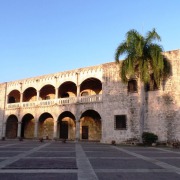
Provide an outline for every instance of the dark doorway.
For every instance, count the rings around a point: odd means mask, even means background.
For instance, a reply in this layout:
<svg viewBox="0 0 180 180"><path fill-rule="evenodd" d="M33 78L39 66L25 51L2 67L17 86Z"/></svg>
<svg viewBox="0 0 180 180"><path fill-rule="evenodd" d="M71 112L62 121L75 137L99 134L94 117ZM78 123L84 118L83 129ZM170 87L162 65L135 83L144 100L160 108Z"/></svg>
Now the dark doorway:
<svg viewBox="0 0 180 180"><path fill-rule="evenodd" d="M66 121L61 121L60 124L60 138L64 139L68 139L68 122Z"/></svg>
<svg viewBox="0 0 180 180"><path fill-rule="evenodd" d="M82 126L82 139L88 139L88 126Z"/></svg>
<svg viewBox="0 0 180 180"><path fill-rule="evenodd" d="M11 139L15 139L17 136L18 124L18 120L16 116L12 115L8 117L6 124L6 137Z"/></svg>

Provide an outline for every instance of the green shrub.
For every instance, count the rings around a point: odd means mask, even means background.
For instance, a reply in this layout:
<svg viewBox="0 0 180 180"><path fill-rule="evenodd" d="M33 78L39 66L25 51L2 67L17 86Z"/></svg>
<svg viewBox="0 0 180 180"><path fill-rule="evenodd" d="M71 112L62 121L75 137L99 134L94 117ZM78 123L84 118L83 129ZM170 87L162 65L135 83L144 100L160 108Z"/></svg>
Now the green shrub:
<svg viewBox="0 0 180 180"><path fill-rule="evenodd" d="M143 132L142 137L142 138L144 144L151 145L151 144L156 142L158 140L158 136L153 133L149 132Z"/></svg>

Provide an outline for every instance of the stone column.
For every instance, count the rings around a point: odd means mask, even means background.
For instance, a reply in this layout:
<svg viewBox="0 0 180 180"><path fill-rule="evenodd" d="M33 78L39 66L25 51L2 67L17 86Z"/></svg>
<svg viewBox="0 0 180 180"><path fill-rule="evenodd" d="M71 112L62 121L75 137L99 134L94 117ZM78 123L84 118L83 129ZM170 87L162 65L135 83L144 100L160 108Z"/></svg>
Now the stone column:
<svg viewBox="0 0 180 180"><path fill-rule="evenodd" d="M37 90L37 101L39 101L39 98L40 92L41 91Z"/></svg>
<svg viewBox="0 0 180 180"><path fill-rule="evenodd" d="M2 137L5 137L6 135L6 122L3 123L3 128Z"/></svg>
<svg viewBox="0 0 180 180"><path fill-rule="evenodd" d="M77 91L77 101L79 101L80 94L80 90L79 79L79 72L76 72L76 77Z"/></svg>
<svg viewBox="0 0 180 180"><path fill-rule="evenodd" d="M21 128L22 122L18 122L18 128L17 137L20 138L21 136Z"/></svg>
<svg viewBox="0 0 180 180"><path fill-rule="evenodd" d="M55 99L58 99L58 88L55 88Z"/></svg>
<svg viewBox="0 0 180 180"><path fill-rule="evenodd" d="M7 105L9 102L9 97L10 96L6 95L6 100L5 104Z"/></svg>
<svg viewBox="0 0 180 180"><path fill-rule="evenodd" d="M23 99L23 93L20 93L20 103L22 103Z"/></svg>
<svg viewBox="0 0 180 180"><path fill-rule="evenodd" d="M57 137L57 127L58 121L56 119L54 122L54 129L53 138L56 139Z"/></svg>
<svg viewBox="0 0 180 180"><path fill-rule="evenodd" d="M80 139L80 120L76 120L76 141L79 141Z"/></svg>
<svg viewBox="0 0 180 180"><path fill-rule="evenodd" d="M34 138L37 139L38 137L38 121L36 119L35 121L34 134Z"/></svg>
<svg viewBox="0 0 180 180"><path fill-rule="evenodd" d="M77 97L81 96L80 95L80 85L77 85Z"/></svg>

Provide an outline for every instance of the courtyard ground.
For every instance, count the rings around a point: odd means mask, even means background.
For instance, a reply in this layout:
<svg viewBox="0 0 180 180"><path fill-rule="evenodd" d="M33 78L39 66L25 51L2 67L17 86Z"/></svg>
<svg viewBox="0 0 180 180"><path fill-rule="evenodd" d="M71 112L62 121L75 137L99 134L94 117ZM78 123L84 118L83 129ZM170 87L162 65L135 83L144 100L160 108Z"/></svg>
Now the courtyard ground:
<svg viewBox="0 0 180 180"><path fill-rule="evenodd" d="M63 143L59 141L45 141L42 143L38 141L30 141L26 140L22 141L10 140L0 141L0 180L97 180L95 179L104 180L158 180L162 179L165 180L180 180L180 150L178 149L147 147L139 147L115 146L96 143L89 143L83 142L77 143L71 142Z"/></svg>

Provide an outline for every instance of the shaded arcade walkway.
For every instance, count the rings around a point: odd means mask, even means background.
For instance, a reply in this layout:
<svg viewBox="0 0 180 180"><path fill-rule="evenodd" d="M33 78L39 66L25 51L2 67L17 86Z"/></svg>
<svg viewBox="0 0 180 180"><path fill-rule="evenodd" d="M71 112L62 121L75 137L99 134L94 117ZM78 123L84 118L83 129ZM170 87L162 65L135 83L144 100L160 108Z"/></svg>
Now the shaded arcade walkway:
<svg viewBox="0 0 180 180"><path fill-rule="evenodd" d="M46 141L42 143L38 141L28 141L21 141L23 142L15 141L0 141L0 180L24 179L29 180L44 180L49 179L54 180L59 179L76 180L97 180L95 179L104 180L117 180L121 179L128 180L132 179L138 180L163 179L167 180L171 179L176 180L180 179L180 151L165 148L129 147L121 147L97 143L83 142L77 143L71 142L63 143L59 141Z"/></svg>

